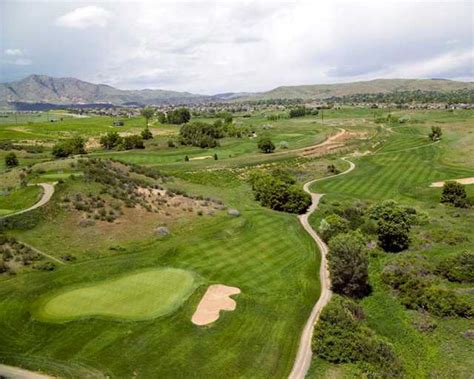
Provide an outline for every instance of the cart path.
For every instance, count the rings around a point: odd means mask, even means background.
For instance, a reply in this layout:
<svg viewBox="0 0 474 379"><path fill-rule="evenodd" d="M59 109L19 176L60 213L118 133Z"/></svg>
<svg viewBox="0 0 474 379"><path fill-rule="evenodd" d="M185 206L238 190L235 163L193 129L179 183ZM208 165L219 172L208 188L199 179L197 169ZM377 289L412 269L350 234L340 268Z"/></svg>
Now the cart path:
<svg viewBox="0 0 474 379"><path fill-rule="evenodd" d="M302 332L296 358L291 372L289 376L290 379L303 379L305 376L311 364L312 354L311 344L314 326L318 320L322 310L332 297L330 278L327 263L327 259L328 247L321 238L311 226L309 222L309 218L313 212L317 209L318 204L323 194L312 193L309 188L313 183L335 177L347 174L355 168L355 164L345 158L341 158L351 166L346 170L338 174L317 179L305 183L303 188L305 192L310 193L312 200L312 204L306 213L298 217L303 227L316 243L321 253L320 277L321 287L321 292L318 300L314 306Z"/></svg>
<svg viewBox="0 0 474 379"><path fill-rule="evenodd" d="M9 379L52 379L53 377L43 374L37 372L31 371L16 367L0 364L0 375Z"/></svg>

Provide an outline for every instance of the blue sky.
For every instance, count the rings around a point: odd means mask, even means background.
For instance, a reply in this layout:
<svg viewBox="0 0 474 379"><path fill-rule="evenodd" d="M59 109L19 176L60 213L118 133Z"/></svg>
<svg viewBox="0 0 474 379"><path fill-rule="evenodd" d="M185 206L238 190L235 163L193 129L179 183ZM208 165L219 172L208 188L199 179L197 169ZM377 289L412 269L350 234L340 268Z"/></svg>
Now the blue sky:
<svg viewBox="0 0 474 379"><path fill-rule="evenodd" d="M67 76L128 89L160 88L209 94L232 91L262 91L281 85L314 84L385 78L443 78L474 81L474 8L472 2L443 1L439 2L421 1L251 1L247 0L197 1L171 0L103 2L49 1L0 1L0 7L0 82L13 81L34 73L62 77Z"/></svg>

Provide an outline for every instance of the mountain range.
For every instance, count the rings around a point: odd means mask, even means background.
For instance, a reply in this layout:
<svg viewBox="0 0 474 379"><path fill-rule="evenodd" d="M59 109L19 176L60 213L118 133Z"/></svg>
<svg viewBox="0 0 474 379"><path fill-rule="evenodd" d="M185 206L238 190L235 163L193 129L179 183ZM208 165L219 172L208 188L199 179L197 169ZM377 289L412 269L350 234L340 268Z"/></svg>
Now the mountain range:
<svg viewBox="0 0 474 379"><path fill-rule="evenodd" d="M190 93L156 89L130 90L121 90L105 84L95 84L72 78L56 78L44 75L31 75L21 80L8 83L0 83L0 106L4 107L19 104L41 104L64 105L96 104L121 105L145 105L184 104L213 101L225 101L257 99L293 99L298 98L320 100L336 96L359 94L388 93L399 91L408 91L419 90L424 91L447 92L462 89L474 90L474 83L439 79L378 79L374 80L348 83L289 86L278 87L267 92L253 93L224 93L210 96Z"/></svg>

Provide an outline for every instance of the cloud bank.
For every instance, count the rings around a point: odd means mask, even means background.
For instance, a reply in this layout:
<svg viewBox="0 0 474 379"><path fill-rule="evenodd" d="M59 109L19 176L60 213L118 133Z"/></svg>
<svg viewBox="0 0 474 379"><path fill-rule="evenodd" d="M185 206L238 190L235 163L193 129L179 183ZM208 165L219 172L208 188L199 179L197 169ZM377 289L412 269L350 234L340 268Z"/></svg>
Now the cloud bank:
<svg viewBox="0 0 474 379"><path fill-rule="evenodd" d="M10 44L3 50L2 63L3 81L17 79L33 72L58 76L72 76L125 88L159 88L192 91L206 94L233 91L262 91L281 85L290 85L341 82L379 78L443 78L474 81L473 5L469 2L349 1L255 1L245 0L223 1L162 1L148 1L87 3L65 2L18 3L8 2L1 6L6 16L5 39ZM28 51L29 57L8 55L6 50ZM13 63L13 58L30 59L30 64L22 67Z"/></svg>
<svg viewBox="0 0 474 379"><path fill-rule="evenodd" d="M96 6L87 6L83 7L77 8L61 16L56 19L56 25L61 26L73 28L82 29L95 26L102 27L106 26L110 17L111 17L111 13L103 8Z"/></svg>

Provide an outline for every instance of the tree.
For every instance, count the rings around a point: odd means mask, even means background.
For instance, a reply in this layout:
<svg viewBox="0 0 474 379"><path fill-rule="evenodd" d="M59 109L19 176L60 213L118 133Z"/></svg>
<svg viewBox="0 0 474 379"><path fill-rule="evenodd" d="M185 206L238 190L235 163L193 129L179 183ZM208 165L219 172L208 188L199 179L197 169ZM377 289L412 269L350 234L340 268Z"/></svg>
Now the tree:
<svg viewBox="0 0 474 379"><path fill-rule="evenodd" d="M62 158L67 157L71 155L82 154L86 154L85 145L85 141L81 136L76 136L71 139L66 141L56 143L53 147L52 151L52 155L57 158Z"/></svg>
<svg viewBox="0 0 474 379"><path fill-rule="evenodd" d="M271 140L267 137L262 137L258 142L258 147L262 152L267 153L271 153L275 150L275 146Z"/></svg>
<svg viewBox="0 0 474 379"><path fill-rule="evenodd" d="M187 163L189 160L189 158L187 154L184 159Z"/></svg>
<svg viewBox="0 0 474 379"><path fill-rule="evenodd" d="M465 189L463 185L457 182L453 181L448 181L444 183L441 197L440 202L450 204L456 207L463 208L467 208L469 205L469 203Z"/></svg>
<svg viewBox="0 0 474 379"><path fill-rule="evenodd" d="M183 107L181 107L168 112L167 117L167 123L172 124L184 124L190 121L191 117L191 115L188 109Z"/></svg>
<svg viewBox="0 0 474 379"><path fill-rule="evenodd" d="M159 123L164 124L168 123L167 122L167 118L165 113L163 112L157 112L157 118L159 122Z"/></svg>
<svg viewBox="0 0 474 379"><path fill-rule="evenodd" d="M67 148L64 142L62 142L54 145L52 149L52 155L57 158L62 158L66 157L70 155L70 151Z"/></svg>
<svg viewBox="0 0 474 379"><path fill-rule="evenodd" d="M358 298L362 297L368 294L370 288L368 282L368 258L363 237L360 232L352 232L340 234L332 238L329 243L328 263L333 291L340 294Z"/></svg>
<svg viewBox="0 0 474 379"><path fill-rule="evenodd" d="M216 152L214 155L214 160L218 160L218 156Z"/></svg>
<svg viewBox="0 0 474 379"><path fill-rule="evenodd" d="M18 166L19 162L17 157L15 153L13 152L9 152L5 157L5 163L8 168L12 168L13 167Z"/></svg>
<svg viewBox="0 0 474 379"><path fill-rule="evenodd" d="M336 214L332 214L322 219L319 227L319 231L323 240L327 242L332 238L341 233L347 233L349 230L349 221L344 218Z"/></svg>
<svg viewBox="0 0 474 379"><path fill-rule="evenodd" d="M233 117L231 113L227 113L224 118L224 123L227 124L227 125L232 123L233 121Z"/></svg>
<svg viewBox="0 0 474 379"><path fill-rule="evenodd" d="M140 113L145 118L146 122L146 126L148 126L148 123L150 119L154 116L155 112L156 111L152 108L150 107L146 107L142 109Z"/></svg>
<svg viewBox="0 0 474 379"><path fill-rule="evenodd" d="M398 223L393 221L386 221L382 220L378 222L377 232L379 243L383 250L389 252L399 252L408 248L410 240L409 239L409 232L410 228L406 225L402 223Z"/></svg>
<svg viewBox="0 0 474 379"><path fill-rule="evenodd" d="M122 139L121 143L121 147L126 150L137 149L144 149L144 145L142 136L136 135L130 135L132 136L127 136Z"/></svg>
<svg viewBox="0 0 474 379"><path fill-rule="evenodd" d="M122 143L122 138L118 133L114 131L111 131L104 135L100 138L100 143L106 150L110 150L116 147Z"/></svg>
<svg viewBox="0 0 474 379"><path fill-rule="evenodd" d="M377 232L379 243L383 250L389 252L399 252L409 247L409 234L411 227L415 220L416 212L411 208L404 208L398 205L398 203L392 200L387 200L373 206L369 211L369 217L377 222Z"/></svg>
<svg viewBox="0 0 474 379"><path fill-rule="evenodd" d="M86 154L85 147L85 141L82 137L78 136L76 136L67 142L69 146L71 154L75 155L78 154Z"/></svg>
<svg viewBox="0 0 474 379"><path fill-rule="evenodd" d="M441 139L442 134L442 130L441 127L437 126L432 126L431 129L431 133L429 134L429 138L433 141L437 141Z"/></svg>
<svg viewBox="0 0 474 379"><path fill-rule="evenodd" d="M291 118L302 117L306 115L307 114L307 110L306 107L302 106L300 106L289 110L289 117Z"/></svg>
<svg viewBox="0 0 474 379"><path fill-rule="evenodd" d="M256 171L251 174L250 181L256 199L262 206L270 208L274 210L292 213L303 214L311 204L311 196L301 189L294 185L295 181L294 178L289 178L281 173L277 172L268 173Z"/></svg>
<svg viewBox="0 0 474 379"><path fill-rule="evenodd" d="M204 122L193 122L186 124L182 125L180 129L180 142L185 145L189 145L196 146L203 148L209 148L216 147L218 144L217 139L224 137L224 133L222 129L219 125L203 123Z"/></svg>
<svg viewBox="0 0 474 379"><path fill-rule="evenodd" d="M148 125L141 133L141 137L145 140L151 139L153 138L153 134L152 133L148 127Z"/></svg>

